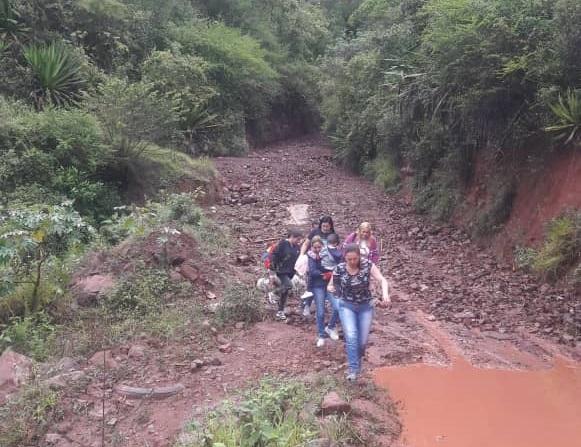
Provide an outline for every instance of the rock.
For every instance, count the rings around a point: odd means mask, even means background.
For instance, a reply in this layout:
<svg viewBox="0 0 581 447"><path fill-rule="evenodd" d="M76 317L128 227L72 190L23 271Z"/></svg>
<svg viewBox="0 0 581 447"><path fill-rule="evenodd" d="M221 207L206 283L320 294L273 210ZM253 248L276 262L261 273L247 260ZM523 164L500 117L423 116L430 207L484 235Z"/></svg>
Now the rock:
<svg viewBox="0 0 581 447"><path fill-rule="evenodd" d="M45 443L50 446L61 446L65 445L66 442L67 446L69 444L61 435L54 433L50 433L45 436Z"/></svg>
<svg viewBox="0 0 581 447"><path fill-rule="evenodd" d="M192 361L190 365L190 371L196 371L200 369L204 366L204 361L200 359L196 359Z"/></svg>
<svg viewBox="0 0 581 447"><path fill-rule="evenodd" d="M240 330L244 329L245 325L243 322L237 322L235 326L236 328L236 329Z"/></svg>
<svg viewBox="0 0 581 447"><path fill-rule="evenodd" d="M197 269L187 264L184 264L179 267L179 272L182 276L184 278L189 281L193 283L197 282L200 278L201 276Z"/></svg>
<svg viewBox="0 0 581 447"><path fill-rule="evenodd" d="M206 297L210 300L215 300L217 297L218 296L214 293L210 291L209 291L207 292L206 293Z"/></svg>
<svg viewBox="0 0 581 447"><path fill-rule="evenodd" d="M476 318L476 315L472 312L467 310L462 312L454 314L454 318L459 320L470 319L470 320Z"/></svg>
<svg viewBox="0 0 581 447"><path fill-rule="evenodd" d="M425 318L429 321L436 321L436 317L433 315L429 315Z"/></svg>
<svg viewBox="0 0 581 447"><path fill-rule="evenodd" d="M230 343L226 343L228 344L220 345L218 348L220 352L224 353L228 353L232 352L232 347Z"/></svg>
<svg viewBox="0 0 581 447"><path fill-rule="evenodd" d="M221 345L225 345L230 343L230 339L229 341L227 338L220 334L216 337L216 341Z"/></svg>
<svg viewBox="0 0 581 447"><path fill-rule="evenodd" d="M341 398L337 393L333 391L328 393L324 398L321 404L321 412L323 416L335 414L345 414L351 412L351 405Z"/></svg>
<svg viewBox="0 0 581 447"><path fill-rule="evenodd" d="M72 291L76 299L77 304L82 307L88 307L96 305L113 287L115 283L114 278L110 275L97 275L99 274L77 279L72 286Z"/></svg>
<svg viewBox="0 0 581 447"><path fill-rule="evenodd" d="M214 357L206 360L204 362L205 365L215 366L219 366L222 365L222 361L218 358Z"/></svg>
<svg viewBox="0 0 581 447"><path fill-rule="evenodd" d="M25 356L17 353L8 348L3 353L0 357L0 403L3 403L6 397L11 393L27 382L32 368L32 360Z"/></svg>
<svg viewBox="0 0 581 447"><path fill-rule="evenodd" d="M73 371L68 373L64 373L53 377L47 380L46 383L50 388L56 391L65 389L69 386L78 382L86 377L86 374L82 371Z"/></svg>
<svg viewBox="0 0 581 447"><path fill-rule="evenodd" d="M67 357L62 357L64 358L60 359L55 368L56 371L63 373L79 370L80 366L78 362L71 358Z"/></svg>
<svg viewBox="0 0 581 447"><path fill-rule="evenodd" d="M146 348L140 345L132 345L129 350L128 353L128 357L134 359L141 359L145 357Z"/></svg>
<svg viewBox="0 0 581 447"><path fill-rule="evenodd" d="M241 265L249 265L253 263L253 259L248 255L244 254L242 255L238 255L236 259L236 262Z"/></svg>
<svg viewBox="0 0 581 447"><path fill-rule="evenodd" d="M96 353L89 359L88 363L92 366L100 368L103 368L104 362L106 369L115 369L119 366L116 360L114 359L110 350L105 351L100 351Z"/></svg>

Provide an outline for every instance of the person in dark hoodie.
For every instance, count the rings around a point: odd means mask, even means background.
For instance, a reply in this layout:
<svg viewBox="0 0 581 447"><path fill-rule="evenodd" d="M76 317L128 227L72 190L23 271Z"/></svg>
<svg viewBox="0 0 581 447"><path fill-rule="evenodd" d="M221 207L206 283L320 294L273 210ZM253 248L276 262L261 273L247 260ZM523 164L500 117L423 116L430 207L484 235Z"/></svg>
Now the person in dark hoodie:
<svg viewBox="0 0 581 447"><path fill-rule="evenodd" d="M280 283L277 293L279 298L278 307L278 311L276 315L276 319L282 321L286 320L286 316L284 310L288 297L292 289L292 279L295 273L295 265L299 255L300 249L300 245L303 235L299 230L292 229L288 233L288 237L280 241L276 246L272 253L270 266L271 272L271 276L276 276L272 279L274 283L277 279Z"/></svg>
<svg viewBox="0 0 581 447"><path fill-rule="evenodd" d="M323 347L327 336L334 340L338 340L339 336L335 329L336 324L339 318L339 315L334 302L334 298L327 290L328 283L332 276L332 272L327 271L323 266L323 260L321 253L324 247L322 239L318 236L314 236L311 241L311 249L308 253L308 260L309 264L308 271L308 276L310 289L314 295L317 310L316 316L318 336L316 344L317 347ZM331 302L332 312L332 316L327 326L325 326L325 301Z"/></svg>

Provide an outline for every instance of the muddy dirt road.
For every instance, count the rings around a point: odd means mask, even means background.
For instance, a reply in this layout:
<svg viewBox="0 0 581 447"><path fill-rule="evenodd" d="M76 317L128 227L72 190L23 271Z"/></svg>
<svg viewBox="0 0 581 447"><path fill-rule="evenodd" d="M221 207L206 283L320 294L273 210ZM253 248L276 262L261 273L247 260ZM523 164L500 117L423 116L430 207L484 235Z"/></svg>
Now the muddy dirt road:
<svg viewBox="0 0 581 447"><path fill-rule="evenodd" d="M401 198L388 196L365 180L342 171L334 166L330 151L314 141L300 141L256 152L244 159L219 159L216 164L226 181L226 203L215 210L217 220L237 232L241 243L237 249L257 261L266 239L282 234L290 223L309 223L323 214L332 214L340 235L344 237L362 221L371 221L383 247L381 267L391 281L394 304L391 309L378 311L368 354L368 364L375 368L375 380L401 401L405 433L401 442L412 447L431 446L509 447L547 445L574 446L581 434L581 417L576 409L581 399L581 373L576 362L581 358L581 303L572 291L554 289L512 269L472 242L465 233L449 226L433 224L415 214ZM425 369L407 370L399 365L426 365ZM248 266L248 273L259 274L260 266Z"/></svg>
<svg viewBox="0 0 581 447"><path fill-rule="evenodd" d="M315 140L302 140L253 152L244 158L222 158L214 161L225 181L224 202L207 208L208 215L232 233L234 241L224 253L214 253L231 280L252 283L265 272L259 260L267 240L278 239L290 224L308 228L312 219L332 213L339 233L343 237L362 221L371 221L384 248L380 266L391 282L393 306L376 314L365 365L366 379L385 387L400 402L404 433L399 445L410 447L436 446L453 447L576 447L581 435L581 411L575 411L581 401L581 379L577 362L581 358L580 303L572 293L542 284L496 261L491 254L473 244L464 233L451 227L432 224L414 214L406 201L388 196L365 180L336 169L330 151ZM344 377L345 356L341 342L329 342L321 349L316 348L315 324L299 315L296 299L291 301L288 324L268 320L253 326L243 326L224 334L231 347L222 353L216 344L206 348L195 336L166 341L145 338L111 349L116 365L103 383L101 373L94 366L86 365L87 386L65 398L65 421L52 429L65 447L100 446L103 425L109 445L171 447L187 423L235 392L269 374L306 378L312 373ZM136 401L124 398L114 391L119 386L161 387L177 383L184 385L185 391L168 399ZM377 444L390 446L400 426L387 416L382 423L394 425ZM487 436L490 432L510 436L491 440ZM198 357L204 361L204 368L194 366ZM384 410L373 408L374 417Z"/></svg>

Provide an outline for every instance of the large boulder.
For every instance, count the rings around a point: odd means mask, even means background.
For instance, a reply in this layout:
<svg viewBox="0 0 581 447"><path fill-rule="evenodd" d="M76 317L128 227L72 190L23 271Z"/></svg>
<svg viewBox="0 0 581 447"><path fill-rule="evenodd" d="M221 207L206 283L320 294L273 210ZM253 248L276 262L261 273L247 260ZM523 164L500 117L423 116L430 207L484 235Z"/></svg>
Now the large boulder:
<svg viewBox="0 0 581 447"><path fill-rule="evenodd" d="M73 293L79 306L86 307L94 306L114 287L115 283L114 278L110 275L106 274L106 275L97 274L90 276L77 278L72 286Z"/></svg>
<svg viewBox="0 0 581 447"><path fill-rule="evenodd" d="M10 349L6 349L0 357L0 404L4 403L7 397L15 391L21 386L26 383L30 375L33 364L31 359L15 352Z"/></svg>

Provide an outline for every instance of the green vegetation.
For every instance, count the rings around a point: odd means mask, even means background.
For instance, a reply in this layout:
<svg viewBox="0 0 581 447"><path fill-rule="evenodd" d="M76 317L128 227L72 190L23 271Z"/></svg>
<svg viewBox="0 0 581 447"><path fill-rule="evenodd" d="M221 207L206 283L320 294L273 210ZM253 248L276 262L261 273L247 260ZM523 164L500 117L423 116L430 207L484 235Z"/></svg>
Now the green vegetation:
<svg viewBox="0 0 581 447"><path fill-rule="evenodd" d="M349 3L354 7L345 9L345 2L340 2L345 14L345 33L326 54L322 62L323 76L321 81L324 127L336 149L338 159L346 165L369 173L381 184L391 184L396 177L386 159L399 165L410 164L414 172L413 182L417 209L445 219L455 210L473 173L476 159L491 154L496 161L494 174L500 177L526 166L525 160L540 159L553 145L553 135L557 145L569 145L579 140L579 90L581 86L581 35L576 25L581 19L581 4L576 0L558 0L554 2L519 0L363 0ZM511 194L507 192L499 195L486 211L481 224L498 227L510 212Z"/></svg>
<svg viewBox="0 0 581 447"><path fill-rule="evenodd" d="M575 283L579 282L578 270L581 263L581 214L577 212L569 212L549 222L546 232L544 244L538 250L530 249L520 249L514 254L519 267L530 269L550 279L556 279L565 274L570 274L570 280Z"/></svg>
<svg viewBox="0 0 581 447"><path fill-rule="evenodd" d="M29 445L37 445L42 442L46 429L52 424L61 420L64 416L57 406L59 397L57 393L51 390L39 381L36 380L24 387L15 399L11 399L6 405L0 406L0 445L7 447L17 447Z"/></svg>
<svg viewBox="0 0 581 447"><path fill-rule="evenodd" d="M217 309L216 316L217 323L223 324L232 324L236 322L255 323L263 320L265 316L265 311L262 297L254 287L237 284L231 284L224 292L224 296L222 301Z"/></svg>
<svg viewBox="0 0 581 447"><path fill-rule="evenodd" d="M333 416L326 418L325 424L319 425L316 411L323 396L329 389L329 383L325 384L307 385L297 381L280 378L266 378L259 385L241 393L236 402L225 402L222 406L208 414L203 422L192 421L188 431L177 445L181 447L243 447L276 446L297 447L307 445L309 441L326 437L333 445L342 446L366 445L358 434L347 416Z"/></svg>

